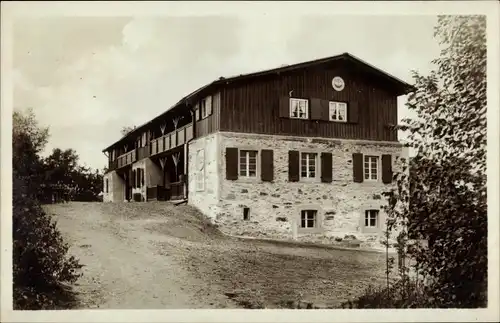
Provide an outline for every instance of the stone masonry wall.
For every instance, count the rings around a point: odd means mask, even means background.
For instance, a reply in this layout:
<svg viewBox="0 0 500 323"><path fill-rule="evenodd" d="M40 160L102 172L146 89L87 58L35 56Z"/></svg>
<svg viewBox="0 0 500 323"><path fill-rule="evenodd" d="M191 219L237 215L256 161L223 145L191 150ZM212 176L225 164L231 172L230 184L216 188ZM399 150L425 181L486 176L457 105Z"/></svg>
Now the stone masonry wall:
<svg viewBox="0 0 500 323"><path fill-rule="evenodd" d="M301 241L326 242L352 234L366 245L377 245L385 228L385 216L380 207L387 202L381 194L395 184L382 184L379 157L379 180L375 182L367 182L357 183L353 181L352 153L360 153L378 156L391 153L394 172L398 171L400 158L408 152L398 143L389 143L331 139L310 139L248 134L219 133L220 138L219 171L221 183L219 205L220 209L216 217L216 222L224 232L234 235L264 237L278 239L292 239ZM274 182L261 182L260 177L255 180L242 179L234 180L226 180L225 147L261 150L271 148L274 152ZM319 179L314 182L288 182L288 154L289 150L316 152L332 152L333 179L332 183L322 183ZM303 229L299 227L301 209L318 209L319 229ZM379 226L374 229L364 228L364 218L366 209L379 209ZM250 207L250 220L243 220L243 207ZM261 166L259 153L258 172Z"/></svg>
<svg viewBox="0 0 500 323"><path fill-rule="evenodd" d="M188 203L196 207L208 217L214 220L218 213L219 195L219 185L220 181L218 171L218 166L220 163L220 155L219 134L217 133L194 140L189 144L188 167ZM197 180L202 180L202 186L197 186Z"/></svg>
<svg viewBox="0 0 500 323"><path fill-rule="evenodd" d="M124 192L125 184L122 178L120 178L116 171L112 171L107 173L103 176L104 185L104 189L103 202L123 202L125 198ZM109 191L107 193L105 189L106 183L106 178L108 181L108 187Z"/></svg>

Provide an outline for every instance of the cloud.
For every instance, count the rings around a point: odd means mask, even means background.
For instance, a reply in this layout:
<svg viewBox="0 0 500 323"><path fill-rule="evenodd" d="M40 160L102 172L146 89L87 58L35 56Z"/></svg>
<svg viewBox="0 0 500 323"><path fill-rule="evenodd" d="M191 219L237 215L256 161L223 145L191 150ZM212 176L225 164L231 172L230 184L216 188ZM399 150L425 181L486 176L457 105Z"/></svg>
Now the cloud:
<svg viewBox="0 0 500 323"><path fill-rule="evenodd" d="M408 68L424 68L436 52L432 38L433 19L418 17L382 17L318 16L312 17L289 16L243 15L239 16L219 16L136 18L88 17L72 18L23 18L14 24L14 76L15 88L14 99L16 108L33 107L42 124L51 125L50 147L75 148L80 154L82 160L95 167L101 167L106 161L100 150L120 137L120 127L141 124L169 108L183 96L221 76L229 76L337 54L347 51L397 76L408 80Z"/></svg>

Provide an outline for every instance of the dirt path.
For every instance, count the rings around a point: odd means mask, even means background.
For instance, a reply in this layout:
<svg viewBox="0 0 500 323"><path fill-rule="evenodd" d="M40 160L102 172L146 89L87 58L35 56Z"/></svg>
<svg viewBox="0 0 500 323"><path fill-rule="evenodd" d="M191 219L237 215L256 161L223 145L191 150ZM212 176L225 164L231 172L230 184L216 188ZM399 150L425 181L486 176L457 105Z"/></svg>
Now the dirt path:
<svg viewBox="0 0 500 323"><path fill-rule="evenodd" d="M48 210L56 216L59 227L71 245L70 253L79 258L81 263L85 265L83 269L83 275L75 289L81 296L85 308L143 309L188 308L210 308L233 307L232 302L220 293L213 293L213 286L209 286L203 281L188 274L177 262L174 255L182 243L181 239L156 234L143 229L143 225L166 222L160 219L130 221L126 219L116 219L112 215L103 213L101 208L86 204L82 204L77 207L73 204L50 206ZM159 242L178 246L159 253L155 245Z"/></svg>
<svg viewBox="0 0 500 323"><path fill-rule="evenodd" d="M323 307L338 307L342 302L360 295L368 285L381 285L384 281L385 258L383 254L284 244L254 240L242 240L225 236L197 215L197 211L187 206L176 207L166 203L73 203L47 206L48 212L54 215L60 229L71 246L70 253L79 258L84 267L83 274L76 287L82 301L82 308L146 309L187 308L281 308L283 304L298 301L310 302Z"/></svg>

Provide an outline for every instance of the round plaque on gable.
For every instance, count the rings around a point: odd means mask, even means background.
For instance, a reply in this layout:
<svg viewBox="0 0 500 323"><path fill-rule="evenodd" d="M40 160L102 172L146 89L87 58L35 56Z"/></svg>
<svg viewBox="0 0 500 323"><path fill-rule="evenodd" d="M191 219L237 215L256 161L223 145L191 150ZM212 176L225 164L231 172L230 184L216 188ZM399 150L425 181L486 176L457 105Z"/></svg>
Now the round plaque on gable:
<svg viewBox="0 0 500 323"><path fill-rule="evenodd" d="M341 77L337 76L332 79L332 85L333 89L337 91L341 91L343 90L345 86L345 82L344 81Z"/></svg>

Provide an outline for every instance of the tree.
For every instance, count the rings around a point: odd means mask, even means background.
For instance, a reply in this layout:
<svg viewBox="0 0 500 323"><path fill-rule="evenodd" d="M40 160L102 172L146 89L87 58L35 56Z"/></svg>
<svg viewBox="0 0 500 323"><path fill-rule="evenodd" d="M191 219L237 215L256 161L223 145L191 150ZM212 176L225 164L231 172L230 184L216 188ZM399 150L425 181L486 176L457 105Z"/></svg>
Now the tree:
<svg viewBox="0 0 500 323"><path fill-rule="evenodd" d="M417 152L410 164L407 160L402 172L395 174L397 187L387 193L388 232L398 233L396 247L406 255L410 245L413 264L408 267L404 262L400 272L401 279L383 292L368 293L357 300L361 307L443 307L450 308L485 307L487 302L487 216L486 183L486 20L484 16L439 16L434 35L442 46L440 56L433 61L435 68L428 76L413 72L416 90L408 96L407 108L416 112L417 119L404 119L397 128L408 133L407 145ZM409 232L413 238L425 239L430 242L429 247L421 244L412 245L408 237Z"/></svg>
<svg viewBox="0 0 500 323"><path fill-rule="evenodd" d="M416 91L409 96L407 106L417 114L417 119L404 119L399 128L409 132L408 145L418 152L411 165L411 178L405 173L396 174L398 188L388 193L389 199L388 211L390 215L392 229L399 225L403 228L399 239L407 246L407 229L409 223L413 234L432 243L428 248L416 246L414 253L418 273L429 280L429 284L424 288L430 306L443 307L477 307L486 306L487 267L487 215L486 182L486 21L484 16L440 16L434 33L443 47L439 58L433 61L437 68L428 76L423 76L415 72Z"/></svg>
<svg viewBox="0 0 500 323"><path fill-rule="evenodd" d="M130 126L126 126L122 128L121 132L122 136L126 136L129 133L135 129L135 125L134 127Z"/></svg>
<svg viewBox="0 0 500 323"><path fill-rule="evenodd" d="M13 259L13 309L45 309L66 308L74 303L75 299L66 284L75 282L80 275L78 271L81 267L77 259L67 254L69 247L64 241L51 216L45 213L35 198L41 188L40 184L43 180L43 163L38 153L43 150L48 138L48 128L40 128L32 111L28 109L27 113L14 112L13 117Z"/></svg>

